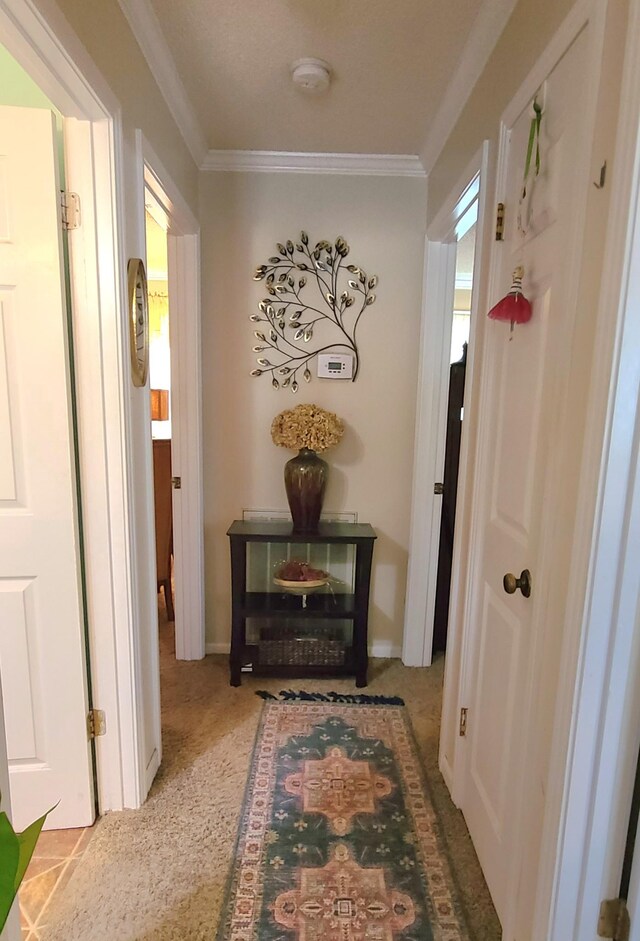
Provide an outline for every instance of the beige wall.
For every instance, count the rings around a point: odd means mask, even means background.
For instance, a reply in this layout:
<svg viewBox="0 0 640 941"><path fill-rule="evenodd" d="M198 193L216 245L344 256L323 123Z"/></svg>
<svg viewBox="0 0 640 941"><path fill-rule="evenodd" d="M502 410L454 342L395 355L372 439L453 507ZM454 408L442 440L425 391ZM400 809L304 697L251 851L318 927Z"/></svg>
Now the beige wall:
<svg viewBox="0 0 640 941"><path fill-rule="evenodd" d="M485 139L496 140L500 116L566 15L573 5L574 0L521 0L516 7L445 146L429 176L429 219L433 219L472 158Z"/></svg>
<svg viewBox="0 0 640 941"><path fill-rule="evenodd" d="M121 105L126 149L133 148L133 129L140 128L194 212L197 208L198 171L179 132L141 51L116 0L56 0L57 4L84 45Z"/></svg>
<svg viewBox="0 0 640 941"><path fill-rule="evenodd" d="M409 524L425 216L425 183L421 180L291 174L208 173L202 176L200 213L203 229L203 362L206 598L208 643L224 644L229 638L229 551L225 531L244 508L286 509L282 466L294 453L275 447L270 438L270 423L279 410L312 401L339 414L348 426L341 444L325 455L332 469L324 508L335 511L355 511L378 530L369 632L378 649L398 653L402 635ZM267 377L250 378L255 363L253 327L248 318L265 292L263 284L252 281L253 269L274 253L276 242L296 237L303 227L314 241L344 235L351 247L350 260L379 277L378 300L362 319L359 334L362 370L356 383L314 379L294 396L287 390L274 391Z"/></svg>

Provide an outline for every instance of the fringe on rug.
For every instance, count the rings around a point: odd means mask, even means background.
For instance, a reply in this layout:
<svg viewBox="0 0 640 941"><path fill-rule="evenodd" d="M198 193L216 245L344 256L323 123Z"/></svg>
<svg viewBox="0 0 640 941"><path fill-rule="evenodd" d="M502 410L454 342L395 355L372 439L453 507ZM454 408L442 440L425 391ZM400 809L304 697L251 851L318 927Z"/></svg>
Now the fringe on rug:
<svg viewBox="0 0 640 941"><path fill-rule="evenodd" d="M310 692L302 690L297 691L291 690L282 690L276 695L266 690L259 690L255 693L264 700L271 701L285 701L320 702L365 705L390 705L405 706L404 700L398 696L392 696L361 694L343 694L332 691L326 693L318 692Z"/></svg>

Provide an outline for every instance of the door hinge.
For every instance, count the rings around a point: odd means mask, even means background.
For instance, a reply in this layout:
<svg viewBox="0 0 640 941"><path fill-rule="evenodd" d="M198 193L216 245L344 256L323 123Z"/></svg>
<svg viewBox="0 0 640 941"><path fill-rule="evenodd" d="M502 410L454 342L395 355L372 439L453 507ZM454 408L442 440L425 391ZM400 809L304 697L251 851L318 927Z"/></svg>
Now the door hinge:
<svg viewBox="0 0 640 941"><path fill-rule="evenodd" d="M467 722L467 716L468 710L465 706L460 711L459 736L464 737L466 736Z"/></svg>
<svg viewBox="0 0 640 941"><path fill-rule="evenodd" d="M497 203L495 239L497 241L502 241L504 234L504 226L505 206L503 202Z"/></svg>
<svg viewBox="0 0 640 941"><path fill-rule="evenodd" d="M87 720L87 725L88 737L92 739L106 734L106 715L103 710L93 709L88 713Z"/></svg>
<svg viewBox="0 0 640 941"><path fill-rule="evenodd" d="M61 199L62 225L65 230L70 230L79 228L81 221L80 196L76 193L62 190Z"/></svg>
<svg viewBox="0 0 640 941"><path fill-rule="evenodd" d="M435 482L437 483L434 483L434 494L437 495L442 495L444 492L444 487L443 483L439 482Z"/></svg>
<svg viewBox="0 0 640 941"><path fill-rule="evenodd" d="M181 477L179 476L173 476L172 479L172 484L173 488L177 490L181 489Z"/></svg>
<svg viewBox="0 0 640 941"><path fill-rule="evenodd" d="M619 941L628 941L630 934L630 920L626 900L621 898L602 900L599 913L597 932L599 937Z"/></svg>

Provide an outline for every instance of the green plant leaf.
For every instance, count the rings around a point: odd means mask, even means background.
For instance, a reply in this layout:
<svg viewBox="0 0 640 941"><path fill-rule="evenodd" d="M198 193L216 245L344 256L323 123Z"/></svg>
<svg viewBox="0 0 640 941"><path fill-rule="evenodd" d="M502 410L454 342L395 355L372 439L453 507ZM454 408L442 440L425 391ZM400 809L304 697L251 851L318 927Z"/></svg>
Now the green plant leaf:
<svg viewBox="0 0 640 941"><path fill-rule="evenodd" d="M31 824L22 832L17 835L20 848L20 855L18 869L16 873L15 890L17 891L25 873L34 851L38 839L45 821L48 815L54 808L52 808Z"/></svg>
<svg viewBox="0 0 640 941"><path fill-rule="evenodd" d="M38 839L47 816L54 807L20 833L16 834L5 812L0 812L0 932L4 926L12 905L33 854Z"/></svg>
<svg viewBox="0 0 640 941"><path fill-rule="evenodd" d="M0 812L0 932L4 926L16 894L15 882L20 860L20 843L5 812Z"/></svg>

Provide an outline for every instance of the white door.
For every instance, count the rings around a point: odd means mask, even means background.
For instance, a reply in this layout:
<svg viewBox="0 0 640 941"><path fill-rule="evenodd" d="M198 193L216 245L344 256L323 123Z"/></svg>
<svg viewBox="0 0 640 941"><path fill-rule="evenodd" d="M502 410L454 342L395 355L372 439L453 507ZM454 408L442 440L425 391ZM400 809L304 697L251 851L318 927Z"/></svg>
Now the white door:
<svg viewBox="0 0 640 941"><path fill-rule="evenodd" d="M49 828L86 826L94 821L91 750L87 735L87 690L81 595L74 451L70 404L69 358L55 130L51 112L2 106L0 110L0 659L14 825L19 829L59 801L59 805L48 821Z"/></svg>
<svg viewBox="0 0 640 941"><path fill-rule="evenodd" d="M530 103L506 130L502 162L498 175L498 199L506 204L505 241L496 243L492 303L508 292L514 267L524 265L524 291L533 304L533 320L510 331L510 324L488 321L481 378L483 384L481 489L482 499L478 562L473 585L475 634L468 705L466 776L462 797L462 809L501 922L505 928L523 866L516 829L519 799L522 792L528 691L532 689L530 671L535 641L532 635L535 607L545 590L538 577L541 567L541 521L548 507L547 473L552 453L557 412L556 383L567 362L563 358L569 333L571 252L575 252L577 208L586 197L576 169L584 142L587 36L586 28L549 74L538 98L545 105L541 126L541 172L533 187L529 219L523 206L523 232L518 226L518 208L533 112ZM524 569L531 570L532 596L505 593L503 577L507 572L519 576ZM536 720L549 704L537 702L532 706ZM533 812L542 814L544 795ZM534 855L538 848L528 845L527 852Z"/></svg>

